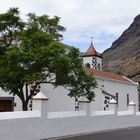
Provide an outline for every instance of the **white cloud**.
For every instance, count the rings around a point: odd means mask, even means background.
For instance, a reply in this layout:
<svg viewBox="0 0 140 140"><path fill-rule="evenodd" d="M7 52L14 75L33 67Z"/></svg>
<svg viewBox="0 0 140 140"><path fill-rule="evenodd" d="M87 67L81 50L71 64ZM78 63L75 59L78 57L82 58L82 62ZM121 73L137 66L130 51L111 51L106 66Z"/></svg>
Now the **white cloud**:
<svg viewBox="0 0 140 140"><path fill-rule="evenodd" d="M28 13L29 12L34 12L40 15L45 13L52 16L57 15L61 17L61 22L67 29L66 33L64 33L64 41L66 42L70 42L77 45L79 48L78 43L83 43L83 44L87 42L88 45L90 37L91 36L93 36L95 41L95 45L98 45L103 44L98 42L100 41L105 43L105 47L103 49L110 46L106 45L110 45L112 40L109 38L108 40L108 36L113 36L118 37L130 24L135 16L140 13L140 7L139 9L140 1L138 0L129 0L131 1L125 0L41 0L37 1L33 0L1 0L0 11L1 12L5 12L9 7L13 7L14 6L19 7L22 14L22 16ZM96 46L97 48L101 48L101 46ZM106 40L106 42L105 42L101 40ZM102 51L102 48L98 50Z"/></svg>

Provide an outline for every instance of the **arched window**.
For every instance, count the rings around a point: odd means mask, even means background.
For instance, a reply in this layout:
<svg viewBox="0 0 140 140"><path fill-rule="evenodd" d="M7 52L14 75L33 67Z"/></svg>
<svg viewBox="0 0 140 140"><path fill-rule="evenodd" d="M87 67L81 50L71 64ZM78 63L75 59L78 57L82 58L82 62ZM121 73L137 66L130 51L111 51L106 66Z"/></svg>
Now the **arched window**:
<svg viewBox="0 0 140 140"><path fill-rule="evenodd" d="M89 63L86 63L85 66L86 68L90 68L91 67Z"/></svg>
<svg viewBox="0 0 140 140"><path fill-rule="evenodd" d="M127 94L127 107L129 104L129 94Z"/></svg>

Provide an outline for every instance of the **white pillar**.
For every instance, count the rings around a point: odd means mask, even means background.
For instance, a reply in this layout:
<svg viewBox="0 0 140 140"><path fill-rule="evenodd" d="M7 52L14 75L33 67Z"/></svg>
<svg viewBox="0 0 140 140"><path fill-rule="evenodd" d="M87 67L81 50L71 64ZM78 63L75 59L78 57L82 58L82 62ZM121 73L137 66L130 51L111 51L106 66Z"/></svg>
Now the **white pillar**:
<svg viewBox="0 0 140 140"><path fill-rule="evenodd" d="M79 101L79 110L82 111L80 110L86 111L87 116L90 116L90 102L88 101Z"/></svg>
<svg viewBox="0 0 140 140"><path fill-rule="evenodd" d="M134 115L136 115L136 104L132 101L130 102L129 103L128 110L134 112Z"/></svg>
<svg viewBox="0 0 140 140"><path fill-rule="evenodd" d="M40 92L35 96L33 98L33 111L40 111L41 113L41 117L46 118L47 118L47 104L48 98L41 92Z"/></svg>
<svg viewBox="0 0 140 140"><path fill-rule="evenodd" d="M117 106L117 101L115 99L111 99L109 103L109 110L113 110L115 115L119 114L118 113Z"/></svg>

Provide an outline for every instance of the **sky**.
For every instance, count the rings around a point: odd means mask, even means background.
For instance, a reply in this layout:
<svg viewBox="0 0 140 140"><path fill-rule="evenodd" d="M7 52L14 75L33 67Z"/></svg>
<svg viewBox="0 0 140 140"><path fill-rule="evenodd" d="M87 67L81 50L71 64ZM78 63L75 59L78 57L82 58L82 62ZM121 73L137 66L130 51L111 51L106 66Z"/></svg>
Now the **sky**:
<svg viewBox="0 0 140 140"><path fill-rule="evenodd" d="M140 0L1 0L0 7L0 13L4 13L5 12L11 7L19 7L20 12L23 19L26 18L27 13L32 12L36 13L38 15L46 14L52 17L56 15L57 16L61 17L61 21L60 24L64 26L66 30L63 34L64 40L63 38L63 43L68 44L66 45L74 46L80 49L80 51L85 52L88 48L90 44L91 40L91 37L93 37L93 43L96 50L101 53L106 49L110 47L113 41L114 41L121 35L124 30L128 28L133 21L135 16L139 14L140 14Z"/></svg>

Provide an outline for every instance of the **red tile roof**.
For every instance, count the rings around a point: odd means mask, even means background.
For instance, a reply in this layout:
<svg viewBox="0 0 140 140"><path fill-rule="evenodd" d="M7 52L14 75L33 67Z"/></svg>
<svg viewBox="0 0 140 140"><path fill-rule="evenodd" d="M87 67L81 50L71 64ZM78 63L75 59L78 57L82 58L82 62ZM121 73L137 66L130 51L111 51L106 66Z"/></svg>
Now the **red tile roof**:
<svg viewBox="0 0 140 140"><path fill-rule="evenodd" d="M85 71L94 75L98 77L109 79L114 80L120 81L128 83L135 84L134 82L131 82L131 80L129 80L126 78L120 75L114 73L103 71L96 70L93 68L85 68Z"/></svg>
<svg viewBox="0 0 140 140"><path fill-rule="evenodd" d="M85 54L88 55L95 55L96 53L96 51L92 44L92 42L90 46L88 49Z"/></svg>
<svg viewBox="0 0 140 140"><path fill-rule="evenodd" d="M94 47L92 41L91 44L87 51L84 53L80 55L83 57L96 56L101 57L102 59L102 55L100 53L96 52L95 48Z"/></svg>

